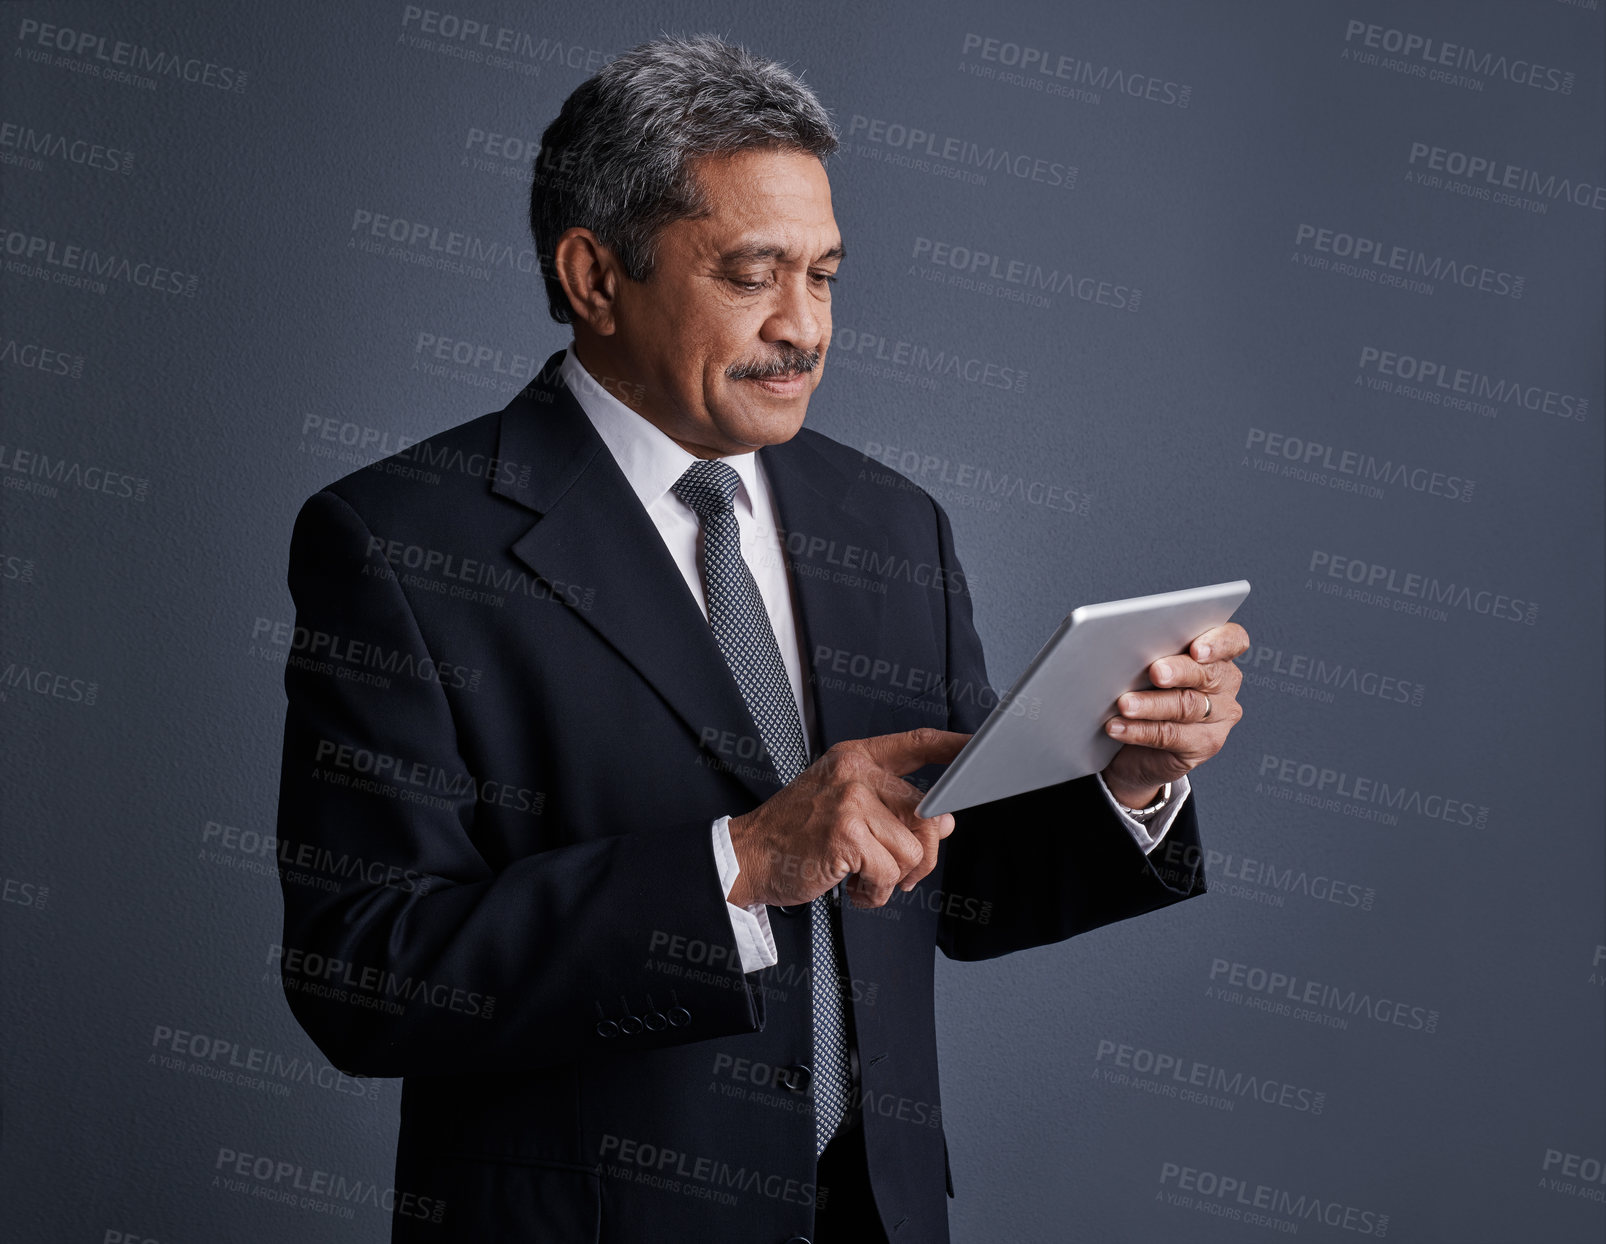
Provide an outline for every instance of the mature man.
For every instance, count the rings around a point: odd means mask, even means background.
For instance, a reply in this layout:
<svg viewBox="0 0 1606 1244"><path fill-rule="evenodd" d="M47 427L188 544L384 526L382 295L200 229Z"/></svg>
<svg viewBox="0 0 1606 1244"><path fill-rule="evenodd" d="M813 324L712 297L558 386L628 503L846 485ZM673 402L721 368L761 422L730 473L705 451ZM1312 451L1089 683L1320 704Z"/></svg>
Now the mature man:
<svg viewBox="0 0 1606 1244"><path fill-rule="evenodd" d="M1103 774L931 820L916 815L918 770L949 761L994 704L947 518L925 493L801 424L831 343L831 288L844 255L823 163L836 144L827 114L793 74L714 39L662 40L636 49L575 90L543 137L530 208L553 314L575 339L512 404L330 485L307 502L296 524L289 575L305 654L291 665L278 833L319 871L284 868L283 978L292 1011L333 1062L358 1073L404 1077L395 1240L946 1240L945 1161L933 1019L933 951L975 960L1054 941L1203 892L1197 867L1160 874L1146 855L1163 836L1179 860L1200 858L1188 772L1217 751L1237 717L1239 627L1213 630L1152 670L1157 690L1124 696L1110 728L1127 742ZM879 671L905 671L893 696Z"/></svg>

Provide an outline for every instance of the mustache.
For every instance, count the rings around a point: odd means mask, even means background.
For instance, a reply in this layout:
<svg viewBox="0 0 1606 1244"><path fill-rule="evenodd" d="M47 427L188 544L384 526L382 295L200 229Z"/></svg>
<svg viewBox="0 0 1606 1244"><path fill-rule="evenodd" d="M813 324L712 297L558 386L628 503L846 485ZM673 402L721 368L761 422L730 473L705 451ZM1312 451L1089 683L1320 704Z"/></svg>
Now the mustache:
<svg viewBox="0 0 1606 1244"><path fill-rule="evenodd" d="M736 363L726 369L726 377L733 380L758 379L773 379L794 374L811 372L819 366L821 357L820 350L806 350L788 344L780 346L768 360Z"/></svg>

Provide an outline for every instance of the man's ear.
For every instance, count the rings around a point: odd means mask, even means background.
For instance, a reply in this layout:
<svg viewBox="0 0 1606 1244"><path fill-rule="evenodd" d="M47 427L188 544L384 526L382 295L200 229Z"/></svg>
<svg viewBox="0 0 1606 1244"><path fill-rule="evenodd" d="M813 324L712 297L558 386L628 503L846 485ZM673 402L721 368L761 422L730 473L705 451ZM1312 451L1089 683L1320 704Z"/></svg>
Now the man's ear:
<svg viewBox="0 0 1606 1244"><path fill-rule="evenodd" d="M554 250L554 271L569 300L573 314L600 337L614 333L615 299L623 273L615 254L589 230L572 226L561 235Z"/></svg>

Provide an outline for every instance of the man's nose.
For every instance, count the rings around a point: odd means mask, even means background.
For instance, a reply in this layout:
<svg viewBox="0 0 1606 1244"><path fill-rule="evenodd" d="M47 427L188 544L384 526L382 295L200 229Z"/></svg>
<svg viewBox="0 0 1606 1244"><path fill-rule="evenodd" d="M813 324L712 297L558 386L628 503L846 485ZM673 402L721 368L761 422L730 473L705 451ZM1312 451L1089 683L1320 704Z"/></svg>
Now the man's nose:
<svg viewBox="0 0 1606 1244"><path fill-rule="evenodd" d="M824 307L809 288L808 277L805 273L794 280L784 280L778 283L777 301L765 322L761 336L766 342L790 344L802 350L812 352L820 348L827 321L824 312Z"/></svg>

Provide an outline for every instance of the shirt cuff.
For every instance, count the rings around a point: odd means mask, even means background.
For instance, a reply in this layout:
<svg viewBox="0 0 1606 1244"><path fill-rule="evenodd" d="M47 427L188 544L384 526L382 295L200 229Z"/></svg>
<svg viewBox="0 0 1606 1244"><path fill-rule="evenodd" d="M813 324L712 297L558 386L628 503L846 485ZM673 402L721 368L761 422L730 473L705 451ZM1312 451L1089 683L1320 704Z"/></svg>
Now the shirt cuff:
<svg viewBox="0 0 1606 1244"><path fill-rule="evenodd" d="M1170 798L1145 822L1130 815L1113 796L1100 773L1095 775L1100 789L1107 801L1125 825L1139 847L1146 855L1152 852L1164 838L1190 793L1191 788L1186 775L1172 783Z"/></svg>
<svg viewBox="0 0 1606 1244"><path fill-rule="evenodd" d="M744 974L777 965L778 955L769 921L767 907L763 904L743 907L727 902L726 906ZM727 899L741 871L729 833L729 815L714 821L712 825L713 849L722 891Z"/></svg>

